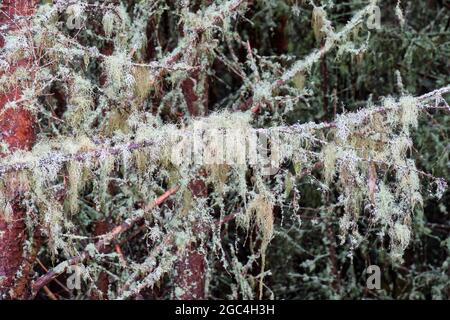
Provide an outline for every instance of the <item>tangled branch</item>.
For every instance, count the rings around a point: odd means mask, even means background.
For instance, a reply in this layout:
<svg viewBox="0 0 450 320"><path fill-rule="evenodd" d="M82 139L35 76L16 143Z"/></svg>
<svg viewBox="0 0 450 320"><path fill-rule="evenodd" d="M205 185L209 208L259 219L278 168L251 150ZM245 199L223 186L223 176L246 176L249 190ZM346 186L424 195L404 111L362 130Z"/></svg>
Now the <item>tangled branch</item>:
<svg viewBox="0 0 450 320"><path fill-rule="evenodd" d="M95 249L99 252L102 252L109 243L120 235L134 226L138 222L143 219L144 215L163 203L172 195L178 191L179 187L177 186L170 189L156 199L151 203L145 206L141 214L126 220L123 223L116 227L110 232L101 236L99 241L94 244ZM57 266L49 271L34 282L32 287L33 297L37 294L40 289L45 286L59 275L66 271L69 266L76 265L82 262L89 257L89 252L86 248L81 254L61 263Z"/></svg>
<svg viewBox="0 0 450 320"><path fill-rule="evenodd" d="M57 151L47 156L35 158L31 161L8 163L8 157L3 159L3 164L0 165L0 176L10 172L25 170L31 170L35 168L42 168L50 166L58 166L71 161L84 162L88 162L98 158L110 156L117 156L124 153L156 146L154 140L145 140L140 142L134 142L132 141L115 146L108 146L102 145L98 148L73 154L69 154ZM290 126L285 126L262 129L257 129L257 131L264 132L277 131L295 133L303 132L313 130L321 130L336 127L336 121L331 122L323 122L315 124L310 123L302 124L297 124ZM417 100L424 104L431 100L435 100L439 102L446 101L441 97L450 91L450 85L417 97ZM346 114L347 118L349 116L356 118L367 117L371 114L385 112L386 108L381 106L376 108L362 109L356 112ZM431 105L425 105L424 108L435 108L435 104ZM190 134L184 130L180 135L185 134Z"/></svg>

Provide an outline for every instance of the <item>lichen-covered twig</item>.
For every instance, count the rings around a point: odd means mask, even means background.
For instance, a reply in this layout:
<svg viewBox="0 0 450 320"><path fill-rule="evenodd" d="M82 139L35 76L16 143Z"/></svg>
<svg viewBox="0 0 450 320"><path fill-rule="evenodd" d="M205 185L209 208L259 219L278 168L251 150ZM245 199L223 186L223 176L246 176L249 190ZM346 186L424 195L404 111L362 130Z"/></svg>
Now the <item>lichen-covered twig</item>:
<svg viewBox="0 0 450 320"><path fill-rule="evenodd" d="M9 165L0 165L0 176L4 175L5 173L36 168L41 168L50 165L59 165L67 162L74 161L81 162L93 160L97 158L108 156L116 156L127 150L132 151L145 148L154 145L154 141L143 141L138 143L134 142L127 143L112 147L104 147L83 152L80 152L72 154L68 154L61 152L56 152L31 162L19 162Z"/></svg>
<svg viewBox="0 0 450 320"><path fill-rule="evenodd" d="M144 262L143 269L139 269L139 271L130 277L122 287L120 296L117 298L120 300L128 299L139 294L143 289L153 286L156 281L159 280L160 273L156 277L156 273L163 268L158 266ZM154 262L164 249L168 250L174 245L175 235L174 231L169 231L164 237L162 241L152 250L146 261L150 261ZM236 218L238 213L236 212L223 217L221 220L215 221L214 226L220 226ZM166 264L165 268L175 263L174 259L170 257L161 263ZM203 232L211 232L211 225L202 225L200 229ZM137 280L141 275L143 271L147 275L140 281ZM189 272L194 273L194 270L189 270ZM187 244L188 248L191 244ZM179 259L184 260L180 256Z"/></svg>
<svg viewBox="0 0 450 320"><path fill-rule="evenodd" d="M343 27L341 31L334 33L330 32L323 46L319 49L314 51L307 56L305 58L294 63L292 67L288 70L276 81L271 85L271 90L274 90L284 84L291 79L298 73L306 70L323 57L327 53L340 44L342 40L346 39L351 33L356 26L362 22L365 17L373 11L374 4L369 4L361 10L357 12L349 22Z"/></svg>
<svg viewBox="0 0 450 320"><path fill-rule="evenodd" d="M98 251L102 251L107 244L124 232L128 230L143 218L143 214L147 213L163 203L165 201L172 195L178 191L179 187L175 186L167 191L145 207L142 215L138 215L125 221L110 232L100 237L100 240L95 243L95 249ZM89 252L86 250L79 255L59 264L59 265L49 271L34 282L32 288L33 298L37 294L40 289L66 270L67 267L78 264L85 260L89 256Z"/></svg>
<svg viewBox="0 0 450 320"><path fill-rule="evenodd" d="M172 51L169 55L164 58L161 64L162 68L157 71L154 76L154 79L158 79L162 77L166 73L167 69L170 69L175 63L181 59L188 49L195 45L198 40L199 36L205 32L207 28L206 26L201 26L191 31L193 32L188 35L188 40L183 43ZM223 22L224 19L232 14L238 10L246 1L242 0L233 0L225 4L220 11L215 14L212 19L212 25L217 25Z"/></svg>
<svg viewBox="0 0 450 320"><path fill-rule="evenodd" d="M51 165L56 166L72 161L84 162L107 156L117 156L126 152L143 149L150 147L155 146L155 141L151 140L146 140L139 142L133 141L116 146L110 147L103 145L95 149L69 154L58 151L49 155L31 161L17 162L11 163L5 162L0 165L0 176L11 172L36 168L40 168ZM264 131L277 130L283 132L291 132L293 133L314 130L321 130L336 127L339 115L337 121L316 123L297 124L290 126L284 126L265 129L257 129L257 131ZM441 99L443 95L450 92L450 85L415 98L418 102L423 103L427 102L433 99ZM344 116L354 115L355 117L368 116L372 114L385 112L386 108L383 106L367 109L362 109L356 112L347 114ZM424 104L424 108L433 107Z"/></svg>

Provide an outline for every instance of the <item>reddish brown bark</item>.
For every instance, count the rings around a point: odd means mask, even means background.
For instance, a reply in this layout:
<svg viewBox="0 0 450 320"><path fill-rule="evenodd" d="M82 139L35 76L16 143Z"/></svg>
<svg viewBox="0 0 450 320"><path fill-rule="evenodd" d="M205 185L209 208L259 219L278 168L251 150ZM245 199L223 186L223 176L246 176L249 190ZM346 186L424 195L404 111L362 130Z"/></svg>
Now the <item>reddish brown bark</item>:
<svg viewBox="0 0 450 320"><path fill-rule="evenodd" d="M181 86L185 99L188 109L188 111L191 117L196 117L205 115L208 105L208 85L209 83L206 75L202 80L199 70L197 70L192 73L191 77L183 81ZM200 86L200 81L203 81L203 88L204 92L202 97L198 97L198 91L197 86Z"/></svg>
<svg viewBox="0 0 450 320"><path fill-rule="evenodd" d="M181 300L186 300L205 299L205 271L206 266L204 253L199 251L199 247L195 242L191 242L184 250L176 264L176 275L175 284L184 291L177 298ZM207 197L207 188L205 184L202 180L192 180L189 185L189 189L194 197ZM194 225L194 228L201 232L205 230L207 226L198 225Z"/></svg>
<svg viewBox="0 0 450 320"><path fill-rule="evenodd" d="M205 257L203 252L200 252L198 245L194 242L189 244L182 254L176 265L177 275L175 281L176 286L182 289L183 293L178 298L182 300L203 299L205 298L204 278L205 274ZM206 75L203 79L199 70L196 70L189 78L183 81L181 86L188 109L189 115L192 117L204 116L207 112L209 96L208 94L209 84L209 80ZM189 185L189 189L194 197L207 197L208 194L206 184L201 180L192 180ZM193 229L204 230L204 226L194 225ZM199 86L203 84L203 92L200 93Z"/></svg>
<svg viewBox="0 0 450 320"><path fill-rule="evenodd" d="M205 259L204 254L199 252L196 244L191 243L185 250L179 260L176 266L177 272L176 285L182 289L183 293L176 298L183 300L205 299L205 293L204 281L205 271Z"/></svg>
<svg viewBox="0 0 450 320"><path fill-rule="evenodd" d="M12 221L7 221L4 217L0 217L0 232L2 233L0 236L0 277L4 277L0 282L0 292L1 296L0 299L5 299L15 297L18 293L13 290L15 281L15 276L23 262L22 253L22 245L25 239L25 225L23 217L25 212L15 203L13 206L13 212Z"/></svg>
<svg viewBox="0 0 450 320"><path fill-rule="evenodd" d="M29 285L30 261L23 257L23 247L26 236L26 229L24 218L26 213L20 200L23 189L19 184L15 183L15 173L8 176L6 195L12 209L8 216L0 210L0 299L20 299L26 297ZM33 118L29 111L20 106L13 108L4 109L7 101L16 101L21 95L21 88L15 88L10 91L0 95L0 141L6 142L11 152L20 149L27 150L31 148L35 140L35 135L33 125ZM34 1L14 0L4 0L0 6L0 25L7 25L10 32L17 27L13 20L15 16L26 16L32 13L34 6ZM27 59L20 60L8 70L1 71L11 73L19 66L27 67L31 62ZM4 39L0 37L0 46L4 46Z"/></svg>
<svg viewBox="0 0 450 320"><path fill-rule="evenodd" d="M288 50L288 46L289 42L285 29L287 24L287 17L284 15L279 17L277 23L277 27L275 28L274 33L271 40L272 40L272 45L277 54L286 54Z"/></svg>
<svg viewBox="0 0 450 320"><path fill-rule="evenodd" d="M101 271L96 282L97 290L91 293L91 300L102 300L107 299L108 295L109 280L107 272ZM94 236L98 237L99 236L106 234L111 231L111 226L106 220L95 221L94 230ZM111 246L106 246L105 248L106 252L111 250Z"/></svg>

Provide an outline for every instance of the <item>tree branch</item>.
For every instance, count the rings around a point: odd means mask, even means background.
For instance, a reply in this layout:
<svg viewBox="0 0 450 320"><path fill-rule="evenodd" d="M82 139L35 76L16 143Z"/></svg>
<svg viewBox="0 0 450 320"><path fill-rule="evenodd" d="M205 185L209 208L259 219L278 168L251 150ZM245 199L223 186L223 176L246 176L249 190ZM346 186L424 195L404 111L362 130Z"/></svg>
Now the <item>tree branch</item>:
<svg viewBox="0 0 450 320"><path fill-rule="evenodd" d="M163 203L165 201L172 195L178 191L179 186L175 186L167 191L162 195L146 206L145 207L142 214L128 219L120 225L116 227L110 232L102 236L100 240L95 243L95 247L97 251L102 251L107 244L124 232L130 229L134 224L143 219L143 214L147 213ZM67 267L78 264L85 260L89 255L88 251L84 250L81 254L66 261L53 268L34 282L32 286L32 296L35 297L39 290L65 271Z"/></svg>
<svg viewBox="0 0 450 320"><path fill-rule="evenodd" d="M32 161L28 161L8 163L6 158L3 159L3 164L0 164L0 177L6 173L23 170L30 170L36 168L42 168L51 165L57 166L72 161L82 162L107 156L116 156L126 152L144 149L156 145L155 141L151 140L145 140L140 142L130 142L121 144L113 147L107 146L102 146L97 149L70 154L55 151L54 153L40 158L39 157ZM337 121L327 122L298 124L287 126L274 127L265 129L255 129L256 131L261 132L279 131L282 132L304 132L314 130L322 130L336 127ZM415 98L418 102L423 103L427 102L433 99L442 99L442 95L450 92L450 85ZM369 116L372 114L386 112L386 108L382 106L369 109L364 109L351 113L346 114L346 116L358 115L359 116ZM423 109L434 108L434 106L425 105L421 106ZM337 119L340 119L338 114Z"/></svg>

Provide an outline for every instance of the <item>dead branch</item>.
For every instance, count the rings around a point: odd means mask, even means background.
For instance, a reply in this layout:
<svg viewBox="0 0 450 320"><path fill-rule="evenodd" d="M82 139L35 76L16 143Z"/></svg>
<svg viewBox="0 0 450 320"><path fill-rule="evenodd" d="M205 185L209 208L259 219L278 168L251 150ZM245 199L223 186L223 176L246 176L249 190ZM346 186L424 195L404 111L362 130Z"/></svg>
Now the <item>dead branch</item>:
<svg viewBox="0 0 450 320"><path fill-rule="evenodd" d="M32 286L32 295L34 298L41 288L46 285L66 270L67 267L78 264L85 260L89 255L88 251L85 250L79 255L59 264L57 267L53 268L34 282ZM138 216L128 219L120 225L116 227L110 232L102 236L100 240L95 243L96 250L103 251L104 247L121 234L128 230L138 222L143 219L143 215L138 215ZM167 191L145 207L143 213L147 213L163 203L165 201L172 195L178 191L179 187L175 186Z"/></svg>

